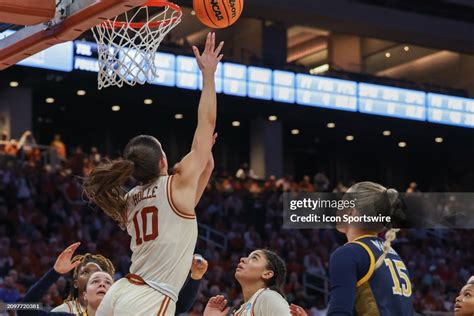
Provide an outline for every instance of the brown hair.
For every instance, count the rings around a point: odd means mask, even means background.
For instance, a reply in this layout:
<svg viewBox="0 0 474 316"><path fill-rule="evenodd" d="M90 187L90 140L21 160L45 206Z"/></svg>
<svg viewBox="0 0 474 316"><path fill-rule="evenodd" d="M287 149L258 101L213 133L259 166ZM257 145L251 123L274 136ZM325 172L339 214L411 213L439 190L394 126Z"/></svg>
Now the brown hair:
<svg viewBox="0 0 474 316"><path fill-rule="evenodd" d="M140 135L129 141L124 151L123 159L119 159L111 161L107 161L94 168L88 177L84 181L84 191L90 201L96 204L109 216L118 223L121 228L125 230L126 224L126 213L127 209L126 196L126 190L122 187L131 176L141 183L147 183L158 177L160 172L160 168L159 163L163 156L161 145L156 138L146 135Z"/></svg>
<svg viewBox="0 0 474 316"><path fill-rule="evenodd" d="M354 184L346 191L346 195L350 195L352 199L357 199L356 208L360 214L371 215L376 215L377 212L381 212L384 215L392 216L398 199L398 191L392 188L386 188L380 184L368 181L365 181ZM396 239L396 234L400 229L389 227L389 229L385 235L385 240L383 246L383 252L376 262L375 267L376 269L380 267L390 250L392 241ZM371 223L369 224L364 224L364 228L371 231L375 231L379 232L384 230L384 225L380 223Z"/></svg>
<svg viewBox="0 0 474 316"><path fill-rule="evenodd" d="M91 262L98 264L101 269L105 272L109 273L112 277L115 273L115 268L111 261L107 258L99 254L95 255L88 253L82 255L75 255L71 261L73 263L78 261L82 262L73 270L73 278L75 281L78 277L79 272L82 267ZM65 301L73 301L79 298L79 293L78 289L72 286L69 294Z"/></svg>
<svg viewBox="0 0 474 316"><path fill-rule="evenodd" d="M286 280L286 265L283 259L274 252L270 250L266 249L260 250L265 254L267 261L266 269L274 272L273 277L267 280L266 284L268 288L277 292L283 297L285 298L283 288L285 284Z"/></svg>

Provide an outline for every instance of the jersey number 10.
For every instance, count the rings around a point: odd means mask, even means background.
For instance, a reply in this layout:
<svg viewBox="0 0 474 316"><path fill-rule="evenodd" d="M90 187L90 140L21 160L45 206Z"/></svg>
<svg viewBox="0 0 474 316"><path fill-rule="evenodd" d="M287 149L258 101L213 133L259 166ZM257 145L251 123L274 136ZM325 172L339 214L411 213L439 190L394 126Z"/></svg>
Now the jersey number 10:
<svg viewBox="0 0 474 316"><path fill-rule="evenodd" d="M399 260L391 259L384 259L385 263L388 267L390 271L393 281L394 285L392 288L394 295L402 295L406 297L410 297L412 295L412 291L411 282L406 272L407 270L403 262ZM401 278L404 282L404 284L401 284Z"/></svg>
<svg viewBox="0 0 474 316"><path fill-rule="evenodd" d="M136 244L137 246L141 245L144 241L150 241L156 239L158 236L158 210L156 206L144 207L141 211L135 213L133 220L136 238ZM149 216L151 216L151 232L147 232L148 228L148 224L147 226ZM141 215L141 218L143 233L140 229L138 216Z"/></svg>

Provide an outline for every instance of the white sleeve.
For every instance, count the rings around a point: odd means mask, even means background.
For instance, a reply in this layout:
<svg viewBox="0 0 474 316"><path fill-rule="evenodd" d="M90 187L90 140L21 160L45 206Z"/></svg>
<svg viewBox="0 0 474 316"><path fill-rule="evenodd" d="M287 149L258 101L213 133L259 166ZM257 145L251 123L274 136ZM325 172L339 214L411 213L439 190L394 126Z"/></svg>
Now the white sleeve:
<svg viewBox="0 0 474 316"><path fill-rule="evenodd" d="M71 311L69 307L66 303L64 303L60 305L51 310L51 312L60 312L71 313Z"/></svg>
<svg viewBox="0 0 474 316"><path fill-rule="evenodd" d="M257 300L255 308L255 315L262 316L290 316L290 312L289 305L285 299L281 295L276 292L272 290L265 290Z"/></svg>

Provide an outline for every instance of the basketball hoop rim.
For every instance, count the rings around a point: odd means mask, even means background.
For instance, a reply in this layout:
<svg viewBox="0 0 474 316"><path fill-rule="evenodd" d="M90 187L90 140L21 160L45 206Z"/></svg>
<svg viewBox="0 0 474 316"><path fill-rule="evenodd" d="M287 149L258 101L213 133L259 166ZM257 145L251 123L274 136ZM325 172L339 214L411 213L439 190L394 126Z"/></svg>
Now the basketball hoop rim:
<svg viewBox="0 0 474 316"><path fill-rule="evenodd" d="M141 29L146 23L151 28L156 28L161 26L165 26L175 22L176 20L180 19L182 15L182 11L180 7L176 4L171 2L159 0L150 0L141 6L141 8L146 7L168 7L170 8L179 14L179 16L167 19L160 21L156 21L148 23L149 22L133 22L113 21L109 19L99 24L100 26L111 29L115 29L125 27L129 27L135 29Z"/></svg>

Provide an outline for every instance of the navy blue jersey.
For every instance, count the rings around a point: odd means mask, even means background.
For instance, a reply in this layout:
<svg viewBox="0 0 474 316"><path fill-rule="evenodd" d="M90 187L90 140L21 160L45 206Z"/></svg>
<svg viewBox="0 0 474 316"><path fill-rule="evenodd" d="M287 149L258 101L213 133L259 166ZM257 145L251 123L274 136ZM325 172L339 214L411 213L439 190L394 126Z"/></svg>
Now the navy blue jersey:
<svg viewBox="0 0 474 316"><path fill-rule="evenodd" d="M338 249L332 254L330 264L330 272L331 290L328 315L385 316L410 316L414 314L413 310L412 287L407 269L403 261L395 250L391 249L380 268L375 269L375 263L383 252L383 240L373 235L364 235L346 244Z"/></svg>

